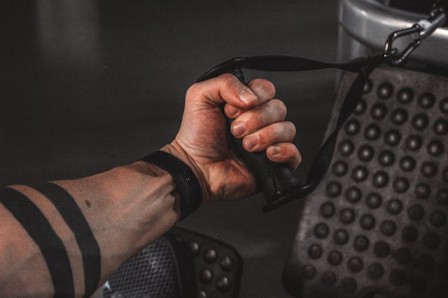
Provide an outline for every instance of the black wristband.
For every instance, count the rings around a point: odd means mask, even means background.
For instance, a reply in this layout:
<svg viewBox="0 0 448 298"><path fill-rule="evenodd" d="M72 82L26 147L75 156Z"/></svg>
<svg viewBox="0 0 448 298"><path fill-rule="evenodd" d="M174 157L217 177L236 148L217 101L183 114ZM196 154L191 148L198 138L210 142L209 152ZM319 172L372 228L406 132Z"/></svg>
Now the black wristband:
<svg viewBox="0 0 448 298"><path fill-rule="evenodd" d="M156 151L140 160L154 165L166 171L171 175L176 186L176 190L180 195L180 210L182 219L194 212L201 205L202 199L202 191L199 183L193 171L182 161L172 155L162 151Z"/></svg>

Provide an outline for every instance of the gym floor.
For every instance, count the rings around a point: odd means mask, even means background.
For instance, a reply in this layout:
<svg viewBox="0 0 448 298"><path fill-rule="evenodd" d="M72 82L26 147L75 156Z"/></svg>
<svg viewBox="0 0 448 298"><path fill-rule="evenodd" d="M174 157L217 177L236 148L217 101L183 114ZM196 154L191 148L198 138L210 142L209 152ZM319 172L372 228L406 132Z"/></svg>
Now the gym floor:
<svg viewBox="0 0 448 298"><path fill-rule="evenodd" d="M185 91L203 71L231 57L269 54L290 55L335 62L337 38L337 1L267 0L166 1L66 0L51 1L43 0L25 1L9 0L1 2L0 29L3 40L0 50L1 71L0 88L0 184L31 183L80 177L133 161L161 147L174 137L181 120ZM178 225L220 240L235 247L243 257L244 265L240 297L289 297L281 285L282 270L290 249L299 218L302 202L297 201L270 213L262 213L262 197L258 195L242 201L215 203L202 206L199 211ZM284 100L289 109L288 119L297 125L297 142L303 156L303 164L296 175L304 176L320 144L332 106L335 73L328 70L294 74L250 73L253 77L257 76L271 79L276 84L278 97Z"/></svg>

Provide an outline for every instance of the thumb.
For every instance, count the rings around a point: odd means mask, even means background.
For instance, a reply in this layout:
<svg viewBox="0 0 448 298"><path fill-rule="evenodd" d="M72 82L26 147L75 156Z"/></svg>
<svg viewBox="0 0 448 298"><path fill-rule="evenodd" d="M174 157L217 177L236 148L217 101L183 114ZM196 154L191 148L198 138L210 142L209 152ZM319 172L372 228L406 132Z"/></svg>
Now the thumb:
<svg viewBox="0 0 448 298"><path fill-rule="evenodd" d="M234 75L228 74L224 74L214 78L192 85L187 92L187 100L201 101L207 103L218 106L224 103L227 103L241 109L248 109L257 105L258 98L254 92L248 87L240 82Z"/></svg>

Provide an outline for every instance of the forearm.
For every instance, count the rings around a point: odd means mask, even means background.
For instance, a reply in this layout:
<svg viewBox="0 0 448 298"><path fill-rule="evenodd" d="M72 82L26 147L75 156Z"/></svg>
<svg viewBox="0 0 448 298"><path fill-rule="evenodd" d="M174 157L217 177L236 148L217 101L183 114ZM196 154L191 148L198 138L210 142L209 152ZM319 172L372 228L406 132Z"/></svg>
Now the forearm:
<svg viewBox="0 0 448 298"><path fill-rule="evenodd" d="M172 227L179 218L178 205L171 176L158 168L143 162L139 162L128 166L119 167L100 174L76 180L59 181L55 182L69 193L85 218L99 247L101 266L101 274L100 283L121 264L131 256ZM0 256L0 296L20 296L27 293L34 297L37 293L51 296L54 290L52 281L42 254L41 248L33 240L25 229L4 206L0 205L0 215L4 223L0 229L2 242ZM84 291L84 282L83 253L72 229L56 207L41 193L35 189L27 186L12 186L35 204L49 222L54 231L61 240L68 255L74 282L76 295L81 296Z"/></svg>
<svg viewBox="0 0 448 298"><path fill-rule="evenodd" d="M232 136L241 139L251 153L265 151L267 156L272 162L287 163L294 168L300 163L299 151L291 142L295 134L294 126L285 121L286 107L278 100L274 100L275 90L271 82L263 80L253 80L246 87L235 76L224 74L216 78L193 85L187 93L184 115L180 129L174 141L161 149L183 161L168 159L165 154L149 155L145 160L166 169L171 175L157 167L141 162L82 179L57 182L37 187L17 186L0 190L0 280L0 297L35 297L56 296L61 297L82 296L85 292L90 293L110 275L118 266L173 226L180 216L187 216L203 202L215 200L244 198L254 193L256 189L255 181L251 172L232 150L228 138L228 128L220 107L224 103L226 116L233 120ZM173 180L177 185L180 195L176 193ZM256 142L249 147L250 140Z"/></svg>

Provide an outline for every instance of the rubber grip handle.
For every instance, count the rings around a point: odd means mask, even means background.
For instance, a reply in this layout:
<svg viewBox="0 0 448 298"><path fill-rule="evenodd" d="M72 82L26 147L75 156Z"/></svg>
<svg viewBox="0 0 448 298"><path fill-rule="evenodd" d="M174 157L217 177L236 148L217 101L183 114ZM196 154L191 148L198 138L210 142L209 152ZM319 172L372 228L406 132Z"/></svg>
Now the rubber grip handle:
<svg viewBox="0 0 448 298"><path fill-rule="evenodd" d="M275 200L289 190L297 186L299 182L292 171L287 164L275 163L268 159L265 152L260 152L252 153L245 150L242 144L242 140L231 136L233 148L252 173L256 181L257 189L263 193L265 201L268 203ZM242 73L241 69L235 69L230 72L235 75L243 84L246 84L243 73ZM231 120L225 116L230 131Z"/></svg>

